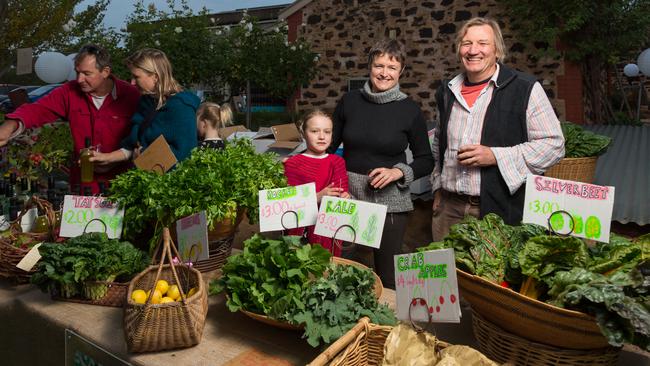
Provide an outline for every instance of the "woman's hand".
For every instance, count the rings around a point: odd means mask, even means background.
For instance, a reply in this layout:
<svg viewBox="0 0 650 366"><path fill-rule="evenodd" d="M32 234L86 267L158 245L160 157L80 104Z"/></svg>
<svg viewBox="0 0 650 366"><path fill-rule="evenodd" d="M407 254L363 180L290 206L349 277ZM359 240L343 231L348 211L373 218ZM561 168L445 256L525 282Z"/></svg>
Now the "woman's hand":
<svg viewBox="0 0 650 366"><path fill-rule="evenodd" d="M125 161L128 159L126 155L121 150L117 150L109 153L103 153L96 151L91 151L91 155L89 161L94 163L96 167L99 166L105 166Z"/></svg>
<svg viewBox="0 0 650 366"><path fill-rule="evenodd" d="M317 193L317 199L318 203L320 203L323 196L332 196L346 198L348 197L343 197L343 194L347 194L349 198L349 194L346 192L344 192L343 188L335 187L333 182L331 184L324 188L324 189Z"/></svg>
<svg viewBox="0 0 650 366"><path fill-rule="evenodd" d="M370 184L373 188L378 189L382 189L391 183L398 180L403 178L404 174L400 169L396 168L385 168L375 168L369 173L369 177L372 178Z"/></svg>

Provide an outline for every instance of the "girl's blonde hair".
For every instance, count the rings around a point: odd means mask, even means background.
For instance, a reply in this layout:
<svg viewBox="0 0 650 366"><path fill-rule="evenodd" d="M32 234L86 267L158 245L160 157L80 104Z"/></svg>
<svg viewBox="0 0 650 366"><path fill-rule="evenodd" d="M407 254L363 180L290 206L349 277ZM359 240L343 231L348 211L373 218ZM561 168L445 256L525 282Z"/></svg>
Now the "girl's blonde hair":
<svg viewBox="0 0 650 366"><path fill-rule="evenodd" d="M183 90L180 84L174 78L172 72L172 66L164 52L160 50L149 48L144 48L136 52L127 58L126 63L128 68L137 68L142 70L150 75L156 75L158 79L156 86L156 94L158 101L156 109L160 109L165 103L166 99L170 96Z"/></svg>
<svg viewBox="0 0 650 366"><path fill-rule="evenodd" d="M308 121L314 117L319 116L325 117L326 118L330 120L332 120L331 116L322 110L318 108L317 108L310 111L304 115L303 116L298 122L298 127L299 129L303 134L306 130Z"/></svg>
<svg viewBox="0 0 650 366"><path fill-rule="evenodd" d="M220 105L210 102L203 102L199 107L196 113L196 117L198 121L205 120L214 128L220 129L232 124L233 118L233 113L231 108L229 104L227 103Z"/></svg>

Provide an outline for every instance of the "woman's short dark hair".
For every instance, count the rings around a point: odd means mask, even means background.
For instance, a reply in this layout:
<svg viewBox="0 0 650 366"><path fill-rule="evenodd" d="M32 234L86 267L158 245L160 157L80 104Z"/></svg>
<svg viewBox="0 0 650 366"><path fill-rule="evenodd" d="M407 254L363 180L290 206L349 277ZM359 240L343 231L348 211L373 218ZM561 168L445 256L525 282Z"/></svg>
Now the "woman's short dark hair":
<svg viewBox="0 0 650 366"><path fill-rule="evenodd" d="M97 45L93 44L86 44L79 50L74 59L74 64L77 65L81 62L88 56L94 56L96 61L96 68L101 71L106 67L112 68L111 65L111 59L109 53L103 48Z"/></svg>
<svg viewBox="0 0 650 366"><path fill-rule="evenodd" d="M384 55L388 55L392 59L394 59L400 63L401 69L404 69L405 65L405 54L404 45L400 42L394 39L385 39L378 42L373 46L369 52L368 57L368 67L370 68L374 60L378 57Z"/></svg>

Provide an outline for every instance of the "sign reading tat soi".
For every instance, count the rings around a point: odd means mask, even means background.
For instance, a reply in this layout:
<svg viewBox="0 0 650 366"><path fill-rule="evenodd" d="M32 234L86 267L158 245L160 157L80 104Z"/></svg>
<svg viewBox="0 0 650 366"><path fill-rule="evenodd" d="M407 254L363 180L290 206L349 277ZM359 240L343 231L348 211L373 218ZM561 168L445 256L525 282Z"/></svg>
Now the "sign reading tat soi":
<svg viewBox="0 0 650 366"><path fill-rule="evenodd" d="M459 322L461 314L459 304L458 290L453 249L444 249L400 255L395 255L395 276L397 315L398 319L409 322L409 310L411 318L416 321L428 321L429 317L435 322Z"/></svg>
<svg viewBox="0 0 650 366"><path fill-rule="evenodd" d="M260 232L273 231L315 225L318 210L316 193L314 183L259 191L259 210Z"/></svg>
<svg viewBox="0 0 650 366"><path fill-rule="evenodd" d="M314 234L368 246L375 248L379 248L381 241L382 234L387 211L387 206L361 201L328 196L322 197L320 208L318 212Z"/></svg>
<svg viewBox="0 0 650 366"><path fill-rule="evenodd" d="M535 175L528 175L526 185L525 199L523 217L523 222L541 225L550 228L557 233L564 234L570 232L573 236L605 242L609 242L610 227L614 201L615 188L611 186L602 186Z"/></svg>

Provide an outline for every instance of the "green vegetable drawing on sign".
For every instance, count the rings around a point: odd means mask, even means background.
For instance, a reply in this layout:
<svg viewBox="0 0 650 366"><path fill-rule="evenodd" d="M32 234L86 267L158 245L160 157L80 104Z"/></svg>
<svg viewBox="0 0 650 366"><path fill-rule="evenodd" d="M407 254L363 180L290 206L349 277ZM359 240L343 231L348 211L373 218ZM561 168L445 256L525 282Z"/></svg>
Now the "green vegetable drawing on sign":
<svg viewBox="0 0 650 366"><path fill-rule="evenodd" d="M302 197L308 197L309 195L309 187L307 186L303 186L302 185L301 190Z"/></svg>
<svg viewBox="0 0 650 366"><path fill-rule="evenodd" d="M575 213L571 213L572 217L572 221L569 222L571 230L572 229L573 229L573 233L578 234L582 233L584 229L584 224L582 218L582 217Z"/></svg>
<svg viewBox="0 0 650 366"><path fill-rule="evenodd" d="M600 237L601 235L601 225L600 221L597 217L593 216L589 216L586 221L585 226L585 236L590 239L595 239Z"/></svg>
<svg viewBox="0 0 650 366"><path fill-rule="evenodd" d="M350 225L354 230L355 232L359 232L359 219L358 214L356 211L352 216L350 221Z"/></svg>
<svg viewBox="0 0 650 366"><path fill-rule="evenodd" d="M362 234L362 238L367 241L366 242L370 244L375 242L377 230L377 216L376 214L372 214L369 218L368 223L366 229Z"/></svg>

